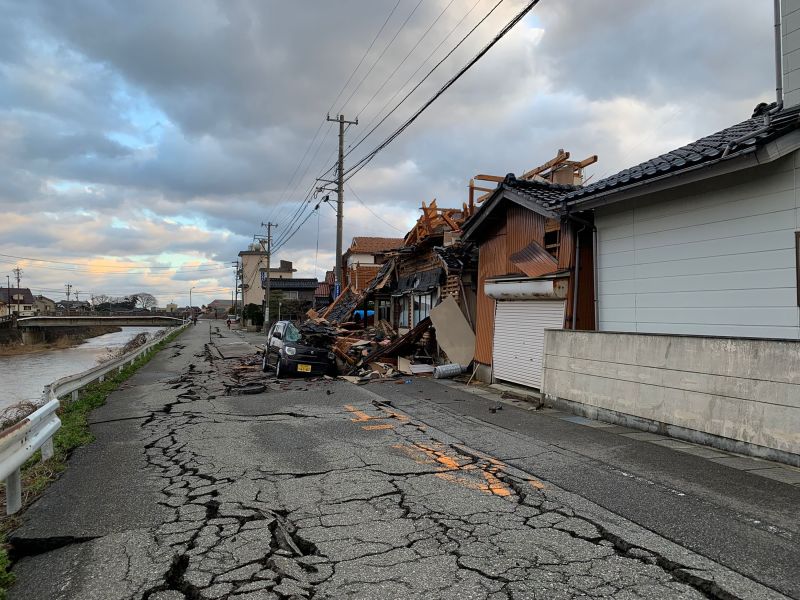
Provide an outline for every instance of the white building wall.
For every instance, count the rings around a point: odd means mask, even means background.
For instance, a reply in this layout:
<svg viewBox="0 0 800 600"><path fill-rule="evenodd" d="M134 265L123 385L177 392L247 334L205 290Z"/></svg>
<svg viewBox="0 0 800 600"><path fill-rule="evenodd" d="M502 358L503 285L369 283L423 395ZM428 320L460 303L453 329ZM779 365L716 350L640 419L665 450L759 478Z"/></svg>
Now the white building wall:
<svg viewBox="0 0 800 600"><path fill-rule="evenodd" d="M362 265L375 263L374 255L370 254L352 254L348 256L347 265L349 267L358 264L362 264Z"/></svg>
<svg viewBox="0 0 800 600"><path fill-rule="evenodd" d="M616 331L800 339L800 309L797 305L797 274L795 232L800 230L800 207L797 185L800 152L768 165L726 177L608 207L596 210L598 237L598 290L599 330Z"/></svg>

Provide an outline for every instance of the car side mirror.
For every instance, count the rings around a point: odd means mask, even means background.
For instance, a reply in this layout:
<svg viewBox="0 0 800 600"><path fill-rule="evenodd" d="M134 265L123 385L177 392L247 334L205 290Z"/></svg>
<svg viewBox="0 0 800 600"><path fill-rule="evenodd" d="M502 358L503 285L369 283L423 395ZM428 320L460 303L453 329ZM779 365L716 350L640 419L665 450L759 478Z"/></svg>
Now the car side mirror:
<svg viewBox="0 0 800 600"><path fill-rule="evenodd" d="M282 339L282 334L279 332L274 332L273 337L280 340Z"/></svg>

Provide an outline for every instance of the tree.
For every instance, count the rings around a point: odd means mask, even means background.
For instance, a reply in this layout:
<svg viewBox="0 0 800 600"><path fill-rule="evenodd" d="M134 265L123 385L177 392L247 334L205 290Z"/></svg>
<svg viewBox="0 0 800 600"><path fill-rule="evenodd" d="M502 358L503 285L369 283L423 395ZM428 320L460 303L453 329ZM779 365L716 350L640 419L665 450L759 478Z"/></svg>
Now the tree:
<svg viewBox="0 0 800 600"><path fill-rule="evenodd" d="M149 310L157 305L157 300L152 294L144 292L140 292L131 296L131 298L134 302L134 307L140 309Z"/></svg>
<svg viewBox="0 0 800 600"><path fill-rule="evenodd" d="M110 299L109 295L102 294L92 295L92 304L95 308L99 305L109 303Z"/></svg>

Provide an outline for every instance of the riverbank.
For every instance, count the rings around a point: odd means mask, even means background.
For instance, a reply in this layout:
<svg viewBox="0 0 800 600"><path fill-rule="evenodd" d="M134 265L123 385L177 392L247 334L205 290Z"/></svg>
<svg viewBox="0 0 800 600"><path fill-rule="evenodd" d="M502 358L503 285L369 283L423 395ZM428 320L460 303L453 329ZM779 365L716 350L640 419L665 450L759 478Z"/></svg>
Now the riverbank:
<svg viewBox="0 0 800 600"><path fill-rule="evenodd" d="M0 600L5 600L8 586L13 585L14 578L8 571L11 565L8 555L7 533L19 525L22 514L67 467L67 461L74 450L90 443L95 439L89 428L88 416L91 411L105 403L108 396L137 371L155 357L160 350L176 338L182 332L171 332L154 347L155 352L140 357L121 371L110 374L104 382L94 384L86 388L81 392L77 401L62 401L62 405L58 412L62 425L53 437L55 453L53 459L43 462L39 451L22 467L23 510L13 516L0 516ZM5 489L3 485L0 489L0 505L5 504Z"/></svg>
<svg viewBox="0 0 800 600"><path fill-rule="evenodd" d="M42 343L36 344L23 344L19 330L0 330L0 357L14 356L39 353L51 350L65 349L77 346L92 338L121 331L122 328L114 326L95 326L89 327L59 328L45 331L46 340Z"/></svg>

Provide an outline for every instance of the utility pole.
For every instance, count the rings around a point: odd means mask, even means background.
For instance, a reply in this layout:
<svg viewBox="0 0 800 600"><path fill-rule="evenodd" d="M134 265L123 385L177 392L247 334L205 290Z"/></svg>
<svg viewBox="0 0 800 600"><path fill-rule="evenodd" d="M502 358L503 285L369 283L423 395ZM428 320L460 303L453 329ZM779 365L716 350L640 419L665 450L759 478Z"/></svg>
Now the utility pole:
<svg viewBox="0 0 800 600"><path fill-rule="evenodd" d="M10 277L11 276L7 275L7 311L9 318L12 314L11 303L11 296Z"/></svg>
<svg viewBox="0 0 800 600"><path fill-rule="evenodd" d="M71 290L73 286L69 283L67 283L66 285L65 283L66 295L67 301L69 301L70 300Z"/></svg>
<svg viewBox="0 0 800 600"><path fill-rule="evenodd" d="M337 175L337 228L335 273L337 297L343 289L342 248L343 224L344 186L344 142L345 124L357 125L359 120L351 121L345 120L345 116L340 114L337 118L332 118L328 114L327 121L339 122L339 143Z"/></svg>
<svg viewBox="0 0 800 600"><path fill-rule="evenodd" d="M17 300L17 313L19 313L19 306L20 287L20 283L21 275L23 271L20 267L16 267L11 271L15 274L17 292L16 296Z"/></svg>
<svg viewBox="0 0 800 600"><path fill-rule="evenodd" d="M264 316L264 332L268 331L270 319L269 310L269 302L271 290L271 250L272 228L277 228L277 224L269 222L264 224L262 221L261 226L267 228L266 249L266 258L267 262L265 283L264 288L264 298L262 302L262 312ZM265 240L259 239L262 249L264 249Z"/></svg>

